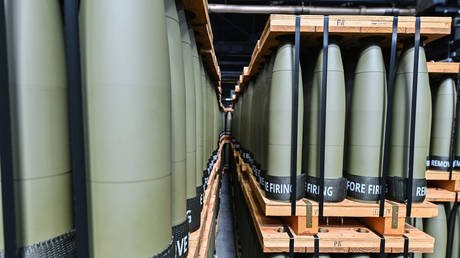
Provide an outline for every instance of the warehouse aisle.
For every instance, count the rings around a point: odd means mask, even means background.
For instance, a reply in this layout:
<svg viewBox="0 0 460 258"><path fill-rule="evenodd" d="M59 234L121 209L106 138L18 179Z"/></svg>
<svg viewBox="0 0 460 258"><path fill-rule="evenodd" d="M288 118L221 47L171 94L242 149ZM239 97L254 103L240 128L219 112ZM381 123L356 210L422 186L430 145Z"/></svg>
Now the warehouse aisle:
<svg viewBox="0 0 460 258"><path fill-rule="evenodd" d="M230 191L229 179L231 171L224 174L222 181L221 196L221 201L219 213L219 221L217 237L216 244L216 254L218 258L229 258L236 257L235 252L235 248L233 227L232 204L231 196Z"/></svg>

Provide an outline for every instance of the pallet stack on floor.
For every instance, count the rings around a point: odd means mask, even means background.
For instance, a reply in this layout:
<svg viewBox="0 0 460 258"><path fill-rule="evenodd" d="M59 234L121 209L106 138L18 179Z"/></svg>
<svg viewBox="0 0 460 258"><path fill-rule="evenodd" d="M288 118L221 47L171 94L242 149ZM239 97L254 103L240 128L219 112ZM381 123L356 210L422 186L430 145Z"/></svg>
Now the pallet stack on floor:
<svg viewBox="0 0 460 258"><path fill-rule="evenodd" d="M427 200L434 202L451 202L460 201L460 196L457 194L460 190L460 171L453 170L451 176L448 171L440 171L427 169L426 174L426 178L428 181ZM460 63L452 62L428 62L427 64L428 70L432 79L438 80L445 78L451 78L457 81L460 70Z"/></svg>
<svg viewBox="0 0 460 258"><path fill-rule="evenodd" d="M407 251L411 253L432 253L435 246L435 238L406 223L409 218L433 218L438 216L438 206L430 201L439 201L440 196L432 192L440 189L430 188L425 201L420 203L413 203L410 216L406 216L406 204L385 200L383 217L379 216L379 204L358 202L349 199L336 203L324 203L323 218L319 216L319 203L303 197L296 202L295 215L291 211L291 203L271 200L265 194L253 172L253 164L249 164L243 150L246 146L236 147L240 144L234 144L235 173L234 178L235 209L239 233L241 257L268 257L273 254L294 252L297 256L303 253L378 253L382 252L398 254ZM245 67L235 90L237 95L235 101L244 93L249 84L261 70L285 35L295 35L295 15L271 15L263 32L253 52L249 66ZM382 38L381 45L391 46L393 17L359 16L329 16L329 34L340 37L339 41L348 46L358 46L364 38L371 36ZM323 16L300 15L300 42L308 42L310 48L320 46L323 33ZM450 34L450 18L430 17L421 17L420 32L425 44ZM415 17L399 17L398 30L398 49L402 46L401 42L414 37L415 29ZM458 173L453 173L452 181L436 172L426 171L430 186L436 184L444 186L444 191L455 190ZM428 65L430 72L437 68L443 73L443 68ZM245 234L251 234L257 241L248 243L250 239ZM249 225L244 220L237 218L250 218ZM243 207L238 201L245 202ZM456 75L459 70L457 65Z"/></svg>

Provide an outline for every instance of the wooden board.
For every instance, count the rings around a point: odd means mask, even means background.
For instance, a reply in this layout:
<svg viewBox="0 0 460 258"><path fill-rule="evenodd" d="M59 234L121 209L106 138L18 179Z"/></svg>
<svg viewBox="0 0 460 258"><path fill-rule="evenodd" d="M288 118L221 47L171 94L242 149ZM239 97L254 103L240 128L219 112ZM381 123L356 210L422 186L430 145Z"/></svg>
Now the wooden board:
<svg viewBox="0 0 460 258"><path fill-rule="evenodd" d="M219 82L221 81L220 68L219 69L217 58L215 54L214 49L208 50L201 49L200 51L204 65L207 67L209 74L212 80Z"/></svg>
<svg viewBox="0 0 460 258"><path fill-rule="evenodd" d="M344 46L354 46L360 44L360 40L365 37L374 36L383 37L379 43L383 46L389 46L391 43L391 38L393 23L393 17L389 16L365 16L329 15L329 32L331 36L337 35L340 36L339 43ZM246 85L250 77L254 76L262 68L267 56L271 55L273 50L279 44L278 37L285 35L293 35L295 32L295 15L289 15L271 14L259 40L254 48L247 74L243 72L243 76L240 81L241 86ZM445 36L451 33L451 17L421 17L421 26L420 30L422 42L427 43ZM301 15L300 27L301 35L301 44L311 46L315 45L320 45L323 31L324 15ZM406 38L413 37L415 30L415 17L401 16L398 22L398 39L400 43Z"/></svg>
<svg viewBox="0 0 460 258"><path fill-rule="evenodd" d="M342 224L338 224L320 225L320 232L317 234L319 239L319 252L330 253L376 253L380 252L380 237L354 219L348 219ZM264 216L256 201L248 181L249 176L243 174L238 166L237 170L238 180L242 188L244 197L249 208L258 237L264 252L289 252L289 236L283 229L284 225L279 218ZM413 227L405 224L405 234L409 239L409 252L433 252L434 244L434 238ZM305 253L312 253L314 250L314 236L298 235L293 232L294 240L294 252ZM388 236L386 237L385 253L399 253L403 252L404 244L404 238L401 236Z"/></svg>
<svg viewBox="0 0 460 258"><path fill-rule="evenodd" d="M182 2L184 9L192 13L191 22L192 25L201 25L210 24L208 9L208 4L207 0L182 0Z"/></svg>
<svg viewBox="0 0 460 258"><path fill-rule="evenodd" d="M441 188L446 190L451 191L457 192L460 191L460 180L436 180L432 181L429 181L429 186L432 186Z"/></svg>
<svg viewBox="0 0 460 258"><path fill-rule="evenodd" d="M209 50L213 49L213 37L211 28L209 24L205 24L203 25L194 25L192 26L194 30L195 34L195 38L197 43L200 50Z"/></svg>
<svg viewBox="0 0 460 258"><path fill-rule="evenodd" d="M427 62L427 66L429 74L451 74L456 76L459 74L460 70L460 63L456 62Z"/></svg>
<svg viewBox="0 0 460 258"><path fill-rule="evenodd" d="M204 258L208 257L208 253L210 245L211 245L211 241L216 241L212 237L212 231L215 230L214 235L217 230L215 223L216 214L217 212L216 207L218 195L218 187L219 175L216 175L215 181L212 187L213 187L212 193L207 209L207 214L206 219L200 241L201 245L198 254L197 258Z"/></svg>
<svg viewBox="0 0 460 258"><path fill-rule="evenodd" d="M432 202L453 202L455 201L456 193L451 191L446 190L441 188L437 188L429 187L427 190L427 195L426 200ZM460 201L460 194L457 194L457 201Z"/></svg>
<svg viewBox="0 0 460 258"><path fill-rule="evenodd" d="M189 248L189 252L187 257L191 258L202 257L207 257L207 251L209 247L209 237L211 233L213 219L215 216L215 210L216 198L218 198L218 185L220 180L219 175L217 171L220 165L220 155L218 155L219 159L215 163L209 177L209 184L204 194L203 207L201 214L200 228L194 232L190 234ZM221 150L223 145L219 145L219 153Z"/></svg>
<svg viewBox="0 0 460 258"><path fill-rule="evenodd" d="M450 191L460 191L460 172L454 171L452 173L452 177L450 181L449 178L449 172L442 171L428 170L426 172L426 178L428 181L429 186L437 187Z"/></svg>
<svg viewBox="0 0 460 258"><path fill-rule="evenodd" d="M190 15L188 15L189 20L195 33L195 38L199 49L199 53L201 53L205 67L207 70L209 75L216 85L220 85L221 76L220 71L214 49L213 44L213 36L209 17L207 0L182 0L183 7Z"/></svg>
<svg viewBox="0 0 460 258"><path fill-rule="evenodd" d="M444 171L428 170L426 172L426 179L429 180L449 180L449 173ZM453 171L452 174L452 180L460 180L460 172Z"/></svg>

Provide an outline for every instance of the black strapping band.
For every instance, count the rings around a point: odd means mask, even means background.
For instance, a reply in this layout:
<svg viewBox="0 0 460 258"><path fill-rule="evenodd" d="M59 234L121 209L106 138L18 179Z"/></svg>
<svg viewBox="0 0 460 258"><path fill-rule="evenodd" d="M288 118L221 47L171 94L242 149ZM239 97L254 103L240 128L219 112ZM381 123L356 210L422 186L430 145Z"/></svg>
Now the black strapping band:
<svg viewBox="0 0 460 258"><path fill-rule="evenodd" d="M327 72L328 64L327 66L328 58L328 32L329 16L325 15L324 17L323 34L323 54L322 88L321 92L322 96L321 105L321 127L320 150L320 172L319 193L322 193L324 188L324 178L325 160L325 156L326 118L327 91ZM319 194L319 217L323 217L324 196L323 194Z"/></svg>
<svg viewBox="0 0 460 258"><path fill-rule="evenodd" d="M459 204L458 199L458 192L455 192L455 199L454 204L451 211L450 211L448 219L448 236L447 251L446 258L452 258L453 243L454 237L454 232L456 229L456 220L458 209Z"/></svg>
<svg viewBox="0 0 460 258"><path fill-rule="evenodd" d="M381 258L385 258L385 239L384 235L383 235L376 231L371 228L367 228L371 231L379 237L380 237L380 248L379 257Z"/></svg>
<svg viewBox="0 0 460 258"><path fill-rule="evenodd" d="M81 70L79 28L79 0L63 0L64 26L67 81L67 87L69 106L69 118L71 158L72 176L73 202L73 208L75 215L75 226L76 252L79 257L90 257L89 234L89 224L86 185L86 170L83 116L82 75ZM2 180L4 179L2 174Z"/></svg>
<svg viewBox="0 0 460 258"><path fill-rule="evenodd" d="M404 241L404 250L403 252L404 258L408 258L409 250L409 238L405 235L403 235Z"/></svg>
<svg viewBox="0 0 460 258"><path fill-rule="evenodd" d="M314 240L314 256L315 258L319 258L319 237L315 234L314 236L313 234Z"/></svg>
<svg viewBox="0 0 460 258"><path fill-rule="evenodd" d="M455 153L456 137L456 130L457 130L456 126L458 117L457 117L459 110L459 101L458 97L457 97L455 107L453 111L453 117L451 133L451 141L450 150L449 165L450 163L449 172L449 180L452 180L452 174L454 167L458 166L458 164L453 164L456 163L454 160L457 161L457 155L460 155L460 154ZM456 96L458 96L459 96L460 92L460 69L457 77L456 92Z"/></svg>
<svg viewBox="0 0 460 258"><path fill-rule="evenodd" d="M397 46L398 24L398 16L394 16L393 20L392 41L391 46L390 61L388 78L387 93L387 107L385 129L384 148L384 152L382 174L380 199L379 214L380 218L384 216L385 195L387 184L388 171L390 152L390 134L392 119L391 115L392 115L393 89L396 70L396 54Z"/></svg>
<svg viewBox="0 0 460 258"><path fill-rule="evenodd" d="M288 234L289 238L289 254L290 258L294 258L294 237L288 226L284 225L284 229L287 234Z"/></svg>
<svg viewBox="0 0 460 258"><path fill-rule="evenodd" d="M0 138L1 174L1 196L3 215L3 235L5 251L5 257L19 257L16 240L17 239L16 224L15 199L13 175L13 170L12 133L10 107L10 94L8 72L8 63L5 9L6 4L3 0L0 4L0 79L1 83L0 90ZM75 170L72 174L76 174Z"/></svg>
<svg viewBox="0 0 460 258"><path fill-rule="evenodd" d="M413 180L414 158L415 132L416 122L417 95L418 77L419 54L420 40L420 17L416 17L415 32L414 55L413 79L412 92L411 110L410 131L409 154L409 161L408 182L407 193L407 206L406 216L409 217L411 216L412 202L412 196L413 188L412 190Z"/></svg>
<svg viewBox="0 0 460 258"><path fill-rule="evenodd" d="M296 15L295 42L295 51L294 70L292 90L292 107L291 130L291 175L290 182L291 180L292 190L290 195L291 205L291 215L295 217L296 211L296 204L297 182L297 178L296 174L297 168L297 149L298 116L298 106L299 84L299 74L300 38L300 15Z"/></svg>

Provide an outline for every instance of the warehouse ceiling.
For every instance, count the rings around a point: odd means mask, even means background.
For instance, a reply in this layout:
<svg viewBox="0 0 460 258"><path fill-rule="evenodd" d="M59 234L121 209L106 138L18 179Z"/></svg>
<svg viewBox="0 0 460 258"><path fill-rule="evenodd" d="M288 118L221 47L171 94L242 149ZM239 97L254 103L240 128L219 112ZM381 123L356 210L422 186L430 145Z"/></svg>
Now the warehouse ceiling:
<svg viewBox="0 0 460 258"><path fill-rule="evenodd" d="M236 84L244 66L248 66L254 46L259 38L267 20L268 14L219 13L218 13L210 11L210 17L212 28L215 50L222 75L222 94L223 102L231 102L230 94ZM348 7L358 7L362 6L373 7L397 7L402 8L413 7L417 7L417 14L442 15L448 15L453 16L459 13L459 1L455 0L369 0L354 0L346 1L324 0L313 0L309 1L293 0L208 0L208 4L245 5L284 6L288 5L307 6Z"/></svg>

